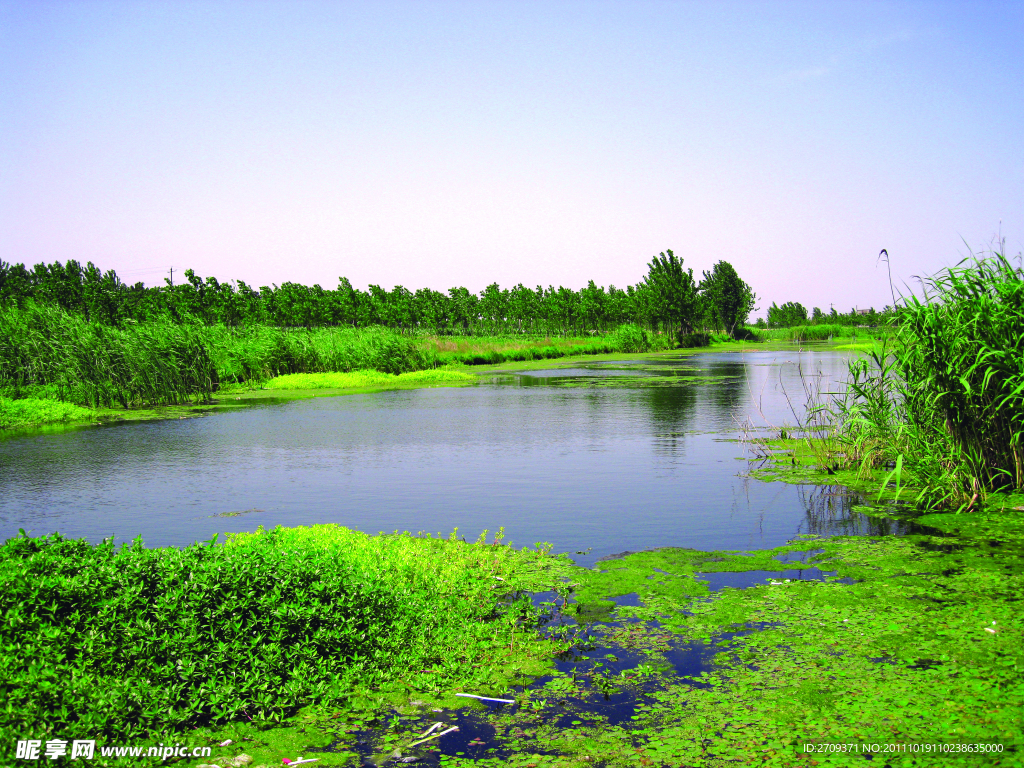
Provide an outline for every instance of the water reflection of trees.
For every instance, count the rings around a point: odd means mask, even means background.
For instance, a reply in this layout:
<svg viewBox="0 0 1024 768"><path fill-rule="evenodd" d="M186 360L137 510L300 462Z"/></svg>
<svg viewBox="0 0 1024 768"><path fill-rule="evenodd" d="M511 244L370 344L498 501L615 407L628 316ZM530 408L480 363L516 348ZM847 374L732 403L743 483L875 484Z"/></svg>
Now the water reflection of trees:
<svg viewBox="0 0 1024 768"><path fill-rule="evenodd" d="M643 403L652 423L652 432L654 436L654 452L664 454L675 454L682 451L688 431L693 429L693 423L697 405L697 386L658 386L634 390L639 401Z"/></svg>
<svg viewBox="0 0 1024 768"><path fill-rule="evenodd" d="M806 524L800 526L800 533L816 534L821 536L840 535L865 535L870 536L899 535L920 532L922 528L911 522L869 516L855 510L855 506L865 504L862 495L840 485L822 486L798 486L798 495L805 508Z"/></svg>
<svg viewBox="0 0 1024 768"><path fill-rule="evenodd" d="M722 378L702 386L708 400L720 414L730 419L741 410L745 410L748 403L749 394L747 384L748 365L744 362L739 360L711 360L705 374L711 377Z"/></svg>

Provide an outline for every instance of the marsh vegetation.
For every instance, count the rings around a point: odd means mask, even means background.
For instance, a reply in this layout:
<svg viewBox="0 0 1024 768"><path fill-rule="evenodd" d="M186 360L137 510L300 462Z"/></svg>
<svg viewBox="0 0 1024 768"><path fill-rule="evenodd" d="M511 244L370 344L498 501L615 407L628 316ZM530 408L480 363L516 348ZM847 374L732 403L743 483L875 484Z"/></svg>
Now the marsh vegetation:
<svg viewBox="0 0 1024 768"><path fill-rule="evenodd" d="M646 280L625 290L589 285L582 290L489 286L478 295L455 287L446 294L426 289L412 293L399 286L389 293L375 286L362 293L342 278L335 292L288 283L255 291L242 283L222 283L186 272L187 283L156 288L123 285L114 273L76 263L0 266L0 428L91 417L76 411L32 406L33 402L51 399L91 408L155 406L209 401L213 394L230 385L260 386L268 380L288 374L377 372L395 375L451 365L489 364L616 352L640 352L709 342L707 333L693 335L698 326L734 332L753 308L754 294L727 263L720 261L699 285L670 250L651 261ZM11 401L30 400L15 407Z"/></svg>
<svg viewBox="0 0 1024 768"><path fill-rule="evenodd" d="M751 476L788 480L810 495L799 531L764 549L683 548L688 529L735 523L738 510L706 509L696 523L675 503L671 526L648 538L676 546L632 552L576 565L544 543L520 551L485 533L473 544L457 536L368 535L333 525L258 530L177 548L22 534L0 546L2 636L7 710L0 710L0 735L9 746L25 735L214 745L216 764L227 765L243 750L264 765L312 753L325 766L421 764L479 768L495 766L853 765L865 754L807 753L806 743L989 745L986 751L956 752L959 764L1021 765L1024 702L1019 687L1024 629L1015 606L1024 595L1022 462L1024 296L1021 269L996 255L962 264L925 282L925 295L904 297L882 330L806 317L791 327L748 330L762 338L872 340L872 351L851 361L845 387L816 390L802 422L755 445ZM644 290L661 314L597 326L560 321L560 334L530 335L477 315L474 337L415 331L403 321L384 327L209 323L203 316L107 319L33 296L1 310L2 425L37 407L67 420L105 405L202 402L231 386L262 385L298 392L461 384L476 378L456 366L666 348L684 338L737 336L746 293L723 266L696 283L670 251L652 262ZM752 363L717 358L707 369L653 363L584 368L530 382L584 408L587 452L606 403L642 404L657 472L680 467L687 449L705 465L736 457L718 444L744 400ZM948 765L950 752L885 753L874 748L873 764ZM533 421L517 413L494 427L502 436L566 420ZM262 502L247 511L210 514L219 526L265 514ZM402 431L377 412L369 445ZM609 497L605 472L576 473ZM454 442L448 423L418 430ZM352 407L339 422L350 435L360 424ZM694 420L699 402L715 410L715 419ZM692 319L711 300L719 319ZM318 461L307 430L302 461ZM699 495L717 501L705 473ZM492 699L467 706L461 692ZM620 461L618 475L641 477ZM409 414L391 401L397 423ZM189 277L192 292L212 288Z"/></svg>
<svg viewBox="0 0 1024 768"><path fill-rule="evenodd" d="M848 380L837 389L808 391L815 402L801 430L804 459L829 470L854 469L858 480L891 485L904 500L923 510L983 507L990 493L1024 489L1024 378L1024 282L1021 269L997 252L987 258L974 258L923 281L922 295L908 294L899 304L900 323L865 355L851 361Z"/></svg>
<svg viewBox="0 0 1024 768"><path fill-rule="evenodd" d="M331 708L370 691L402 696L412 689L436 700L454 687L501 689L546 665L534 658L541 646L523 645L514 653L515 632L536 613L523 592L556 587L547 572L554 560L545 548L518 551L502 545L500 531L492 542L397 535L372 537L331 525L235 535L219 545L216 539L183 548L146 549L140 541L119 547L54 536L12 538L0 547L5 699L19 704L0 713L0 734L5 744L41 729L65 738L144 739L244 719L270 725L314 702Z"/></svg>

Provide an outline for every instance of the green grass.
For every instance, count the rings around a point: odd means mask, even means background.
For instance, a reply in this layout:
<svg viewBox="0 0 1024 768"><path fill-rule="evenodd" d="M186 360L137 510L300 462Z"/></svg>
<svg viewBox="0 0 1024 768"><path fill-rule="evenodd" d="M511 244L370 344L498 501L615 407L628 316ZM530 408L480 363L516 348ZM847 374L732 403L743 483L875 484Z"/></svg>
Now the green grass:
<svg viewBox="0 0 1024 768"><path fill-rule="evenodd" d="M223 544L208 542L183 548L146 548L140 541L121 547L53 536L12 538L0 547L0 690L7 705L0 709L0 761L12 760L14 740L49 733L65 739L96 738L105 743L168 738L196 727L214 727L235 721L278 722L309 704L338 705L369 694L408 696L410 689L437 698L470 684L475 692L502 692L528 669L545 669L543 646L513 651L517 630L536 613L521 590L550 588L553 576L544 572L556 562L544 549L518 550L502 545L500 531L493 544L446 539L404 534L371 536L330 525L233 535Z"/></svg>
<svg viewBox="0 0 1024 768"><path fill-rule="evenodd" d="M383 389L445 385L449 386L475 383L478 379L475 375L449 368L438 368L393 375L370 370L366 370L343 373L325 373L291 374L276 377L268 381L265 386L269 389L293 390L344 389L364 388Z"/></svg>
<svg viewBox="0 0 1024 768"><path fill-rule="evenodd" d="M95 419L95 413L93 409L81 407L70 403L53 400L34 398L13 399L0 396L0 429L14 429L33 426L88 421Z"/></svg>
<svg viewBox="0 0 1024 768"><path fill-rule="evenodd" d="M874 339L865 339L867 340L849 343L837 344L831 348L838 351L846 351L869 352L875 347L876 343Z"/></svg>

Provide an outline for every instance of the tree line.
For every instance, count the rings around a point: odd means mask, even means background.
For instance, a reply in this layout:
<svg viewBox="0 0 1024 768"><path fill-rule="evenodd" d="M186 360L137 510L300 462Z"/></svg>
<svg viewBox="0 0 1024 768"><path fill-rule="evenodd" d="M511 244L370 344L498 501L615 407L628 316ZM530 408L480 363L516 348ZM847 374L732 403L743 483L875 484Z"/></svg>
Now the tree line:
<svg viewBox="0 0 1024 768"><path fill-rule="evenodd" d="M833 306L827 313L815 306L810 314L800 302L786 302L780 306L773 302L767 311L767 319L758 319L757 327L782 328L812 325L873 326L883 325L894 319L896 314L891 306L886 306L880 312L874 309L860 310L853 308L847 313L840 313Z"/></svg>
<svg viewBox="0 0 1024 768"><path fill-rule="evenodd" d="M0 306L23 307L29 301L53 304L102 324L114 326L158 320L230 326L261 324L283 327L384 326L403 332L427 332L445 335L518 334L579 335L608 332L627 322L674 335L711 331L737 334L754 310L755 294L728 262L720 261L698 281L670 249L651 260L644 280L624 288L598 286L592 280L582 289L549 286L502 288L494 282L476 294L464 287L452 287L446 292L424 288L413 291L398 284L389 291L376 284L360 291L342 276L334 290L288 282L255 288L240 280L223 282L185 270L185 282L151 287L124 284L114 270L102 271L90 262L83 266L74 260L32 266L0 262Z"/></svg>

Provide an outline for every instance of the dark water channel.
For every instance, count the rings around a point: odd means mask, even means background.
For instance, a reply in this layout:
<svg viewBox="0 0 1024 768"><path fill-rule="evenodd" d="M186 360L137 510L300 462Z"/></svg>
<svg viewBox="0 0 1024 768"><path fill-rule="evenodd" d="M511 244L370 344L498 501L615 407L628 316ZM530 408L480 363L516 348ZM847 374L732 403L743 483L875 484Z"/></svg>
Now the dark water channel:
<svg viewBox="0 0 1024 768"><path fill-rule="evenodd" d="M586 551L582 565L614 552L670 545L712 550L776 547L799 533L868 533L886 525L850 511L855 499L840 490L745 479L747 452L738 439L745 421L767 428L793 423L804 402L803 386L812 375L842 376L846 357L839 352L790 352L710 354L630 365L604 364L495 377L475 387L388 392L272 403L194 419L94 427L65 433L16 437L0 441L0 536L8 538L22 528L35 535L53 532L97 541L109 535L125 542L141 535L148 545L183 545L225 531L252 530L259 526L335 523L369 532L401 530L449 533L456 527L469 539L504 525L507 539L520 546L546 540L558 551Z"/></svg>

